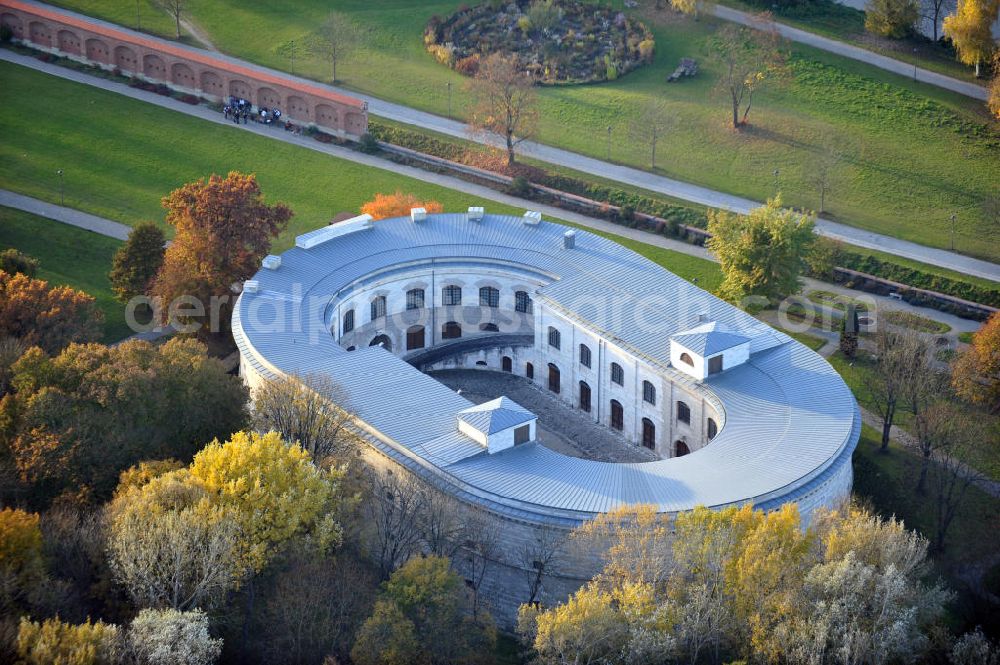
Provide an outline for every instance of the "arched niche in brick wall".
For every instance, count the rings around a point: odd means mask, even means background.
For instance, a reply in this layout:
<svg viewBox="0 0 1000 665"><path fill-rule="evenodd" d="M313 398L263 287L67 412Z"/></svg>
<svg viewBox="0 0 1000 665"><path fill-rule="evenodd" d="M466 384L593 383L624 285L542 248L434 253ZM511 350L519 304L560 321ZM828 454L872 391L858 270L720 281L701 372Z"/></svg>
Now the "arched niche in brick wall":
<svg viewBox="0 0 1000 665"><path fill-rule="evenodd" d="M82 55L80 38L74 32L67 30L60 30L57 34L57 42L59 50L63 52L75 55Z"/></svg>
<svg viewBox="0 0 1000 665"><path fill-rule="evenodd" d="M174 63L171 67L170 81L175 85L192 89L196 88L197 84L194 71L187 65L183 63Z"/></svg>
<svg viewBox="0 0 1000 665"><path fill-rule="evenodd" d="M85 41L85 52L87 59L96 62L107 64L111 61L109 57L110 51L109 46L103 40L92 38Z"/></svg>
<svg viewBox="0 0 1000 665"><path fill-rule="evenodd" d="M339 128L337 111L332 106L325 104L317 104L315 107L315 121L318 125L333 129Z"/></svg>
<svg viewBox="0 0 1000 665"><path fill-rule="evenodd" d="M24 37L23 23L17 15L10 13L2 13L0 16L0 24L10 29L11 32L14 37L20 39Z"/></svg>
<svg viewBox="0 0 1000 665"><path fill-rule="evenodd" d="M232 96L252 101L252 86L244 80L238 79L234 79L229 81L228 94Z"/></svg>
<svg viewBox="0 0 1000 665"><path fill-rule="evenodd" d="M201 72L199 88L206 94L220 97L224 97L226 93L224 83L221 77L213 71L208 70Z"/></svg>
<svg viewBox="0 0 1000 665"><path fill-rule="evenodd" d="M138 71L137 53L132 49L126 46L120 45L114 48L114 66L121 70L134 73Z"/></svg>
<svg viewBox="0 0 1000 665"><path fill-rule="evenodd" d="M286 115L290 118L301 121L308 122L312 119L309 109L309 104L305 99L299 96L291 95L287 97L283 110Z"/></svg>
<svg viewBox="0 0 1000 665"><path fill-rule="evenodd" d="M29 25L29 37L32 42L40 46L48 47L52 47L52 38L51 31L47 25L39 21L32 21Z"/></svg>
<svg viewBox="0 0 1000 665"><path fill-rule="evenodd" d="M272 108L281 107L281 95L272 88L264 86L258 88L256 96L256 104L260 107Z"/></svg>
<svg viewBox="0 0 1000 665"><path fill-rule="evenodd" d="M143 58L143 73L147 78L164 81L166 80L166 63L162 58L154 54L146 54Z"/></svg>

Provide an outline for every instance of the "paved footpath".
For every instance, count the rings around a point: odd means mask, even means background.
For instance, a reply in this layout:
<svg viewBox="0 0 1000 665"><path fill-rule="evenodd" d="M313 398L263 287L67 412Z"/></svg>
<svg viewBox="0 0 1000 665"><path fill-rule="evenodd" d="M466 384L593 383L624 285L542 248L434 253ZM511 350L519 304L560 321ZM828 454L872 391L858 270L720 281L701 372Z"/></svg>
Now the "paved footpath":
<svg viewBox="0 0 1000 665"><path fill-rule="evenodd" d="M91 231L120 240L126 240L131 229L129 226L77 210L50 203L2 189L0 193L0 206L9 207Z"/></svg>
<svg viewBox="0 0 1000 665"><path fill-rule="evenodd" d="M545 145L525 142L522 153L538 159L708 206L746 213L761 203L667 178L629 167L617 165ZM579 219L592 220L557 208L532 203L454 178L392 163L378 157L363 154L338 146L317 143L314 139L255 124L239 125L240 129L336 156L340 158L390 171L514 206L527 206L552 216L583 224ZM815 226L821 235L862 247L870 248L1000 282L1000 265L835 223L820 218ZM0 48L0 59L15 63L62 78L93 86L226 126L237 127L221 115L204 106L192 106L171 98L132 88L127 85L49 63ZM465 139L469 138L464 123L346 91L338 91L368 101L370 113ZM625 235L620 227L606 223L609 231Z"/></svg>
<svg viewBox="0 0 1000 665"><path fill-rule="evenodd" d="M987 89L983 86L917 67L912 64L879 54L866 49L800 29L776 22L775 26L779 34L786 39L871 65L896 74L973 98L985 101L989 95ZM721 19L746 25L753 25L757 22L752 14L716 4L713 8L713 14Z"/></svg>

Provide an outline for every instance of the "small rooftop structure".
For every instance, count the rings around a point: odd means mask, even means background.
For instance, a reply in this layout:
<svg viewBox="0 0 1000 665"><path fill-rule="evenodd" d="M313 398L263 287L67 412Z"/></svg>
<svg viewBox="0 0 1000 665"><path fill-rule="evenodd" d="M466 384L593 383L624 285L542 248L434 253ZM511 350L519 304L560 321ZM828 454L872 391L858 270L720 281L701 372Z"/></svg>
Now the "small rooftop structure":
<svg viewBox="0 0 1000 665"><path fill-rule="evenodd" d="M729 327L716 321L709 321L690 329L677 333L670 338L671 352L671 365L700 380L746 362L750 355L750 338L731 331Z"/></svg>
<svg viewBox="0 0 1000 665"><path fill-rule="evenodd" d="M537 420L537 416L507 397L503 396L475 406L464 409L458 413L458 429L462 433L485 446L491 454L514 446L534 440Z"/></svg>

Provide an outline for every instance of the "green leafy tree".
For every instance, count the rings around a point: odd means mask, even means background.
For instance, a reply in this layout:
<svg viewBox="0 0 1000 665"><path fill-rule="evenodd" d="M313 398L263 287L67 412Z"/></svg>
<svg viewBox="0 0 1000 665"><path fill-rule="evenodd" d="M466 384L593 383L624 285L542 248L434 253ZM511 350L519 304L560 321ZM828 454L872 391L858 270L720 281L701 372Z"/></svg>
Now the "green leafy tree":
<svg viewBox="0 0 1000 665"><path fill-rule="evenodd" d="M39 260L21 252L14 248L9 248L0 252L0 270L12 275L20 273L32 278L36 275L39 265Z"/></svg>
<svg viewBox="0 0 1000 665"><path fill-rule="evenodd" d="M372 615L362 626L351 654L354 661L362 665L389 662L469 663L490 662L496 636L492 621L481 612L478 623L466 615L467 603L461 579L450 567L448 559L435 556L410 559L385 582ZM400 654L408 654L409 661L398 660ZM420 636L415 645L413 636Z"/></svg>
<svg viewBox="0 0 1000 665"><path fill-rule="evenodd" d="M865 9L865 27L867 31L880 36L896 39L904 37L913 31L915 25L920 18L920 8L917 0L868 0Z"/></svg>
<svg viewBox="0 0 1000 665"><path fill-rule="evenodd" d="M165 237L160 227L150 222L144 222L133 228L125 244L117 250L113 258L109 279L117 299L122 302L128 302L132 297L145 294L152 280L156 275L163 262Z"/></svg>
<svg viewBox="0 0 1000 665"><path fill-rule="evenodd" d="M245 427L248 392L240 379L229 375L221 362L208 356L203 345L192 339L174 339L161 346L134 340L111 348L97 344L73 345L51 358L40 349L30 349L12 366L14 393L0 404L4 429L0 434L0 443L7 447L24 482L34 483L38 499L51 498L65 489L87 487L99 498L110 496L122 471L142 460L172 457L189 460L203 442Z"/></svg>
<svg viewBox="0 0 1000 665"><path fill-rule="evenodd" d="M724 280L719 289L720 296L732 302L738 302L749 296L760 296L774 301L801 290L800 277L806 269L809 256L815 241L813 216L782 208L780 197L775 197L746 216L718 210L710 211L708 229L713 236L706 244L720 262Z"/></svg>

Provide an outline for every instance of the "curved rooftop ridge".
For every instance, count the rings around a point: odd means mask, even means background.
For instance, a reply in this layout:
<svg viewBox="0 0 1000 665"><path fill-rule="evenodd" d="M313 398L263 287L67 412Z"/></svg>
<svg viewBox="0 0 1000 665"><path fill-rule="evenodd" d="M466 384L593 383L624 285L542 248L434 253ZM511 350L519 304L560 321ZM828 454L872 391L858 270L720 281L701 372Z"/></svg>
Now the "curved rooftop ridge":
<svg viewBox="0 0 1000 665"><path fill-rule="evenodd" d="M665 512L683 511L698 505L719 506L749 502L762 505L807 492L809 486L848 460L860 433L855 399L835 370L815 352L624 247L589 232L576 230L575 248L563 247L564 226L545 221L532 227L518 217L487 215L474 223L464 214L439 214L415 223L408 218L376 221L372 226L308 248L285 251L279 269L262 269L254 278L258 290L242 294L233 317L233 330L244 360L263 374L328 374L343 391L345 406L409 466L420 465L467 494L527 513L582 517L628 503L652 503ZM347 352L327 330L328 311L338 297L400 266L471 265L489 261L555 278L532 295L649 363L719 406L725 421L711 443L687 456L642 463L608 463L565 456L531 442L492 455L471 447L456 427L456 415L473 404L382 348L373 347ZM698 327L699 313L750 341L749 361L699 382L670 366L669 337Z"/></svg>

